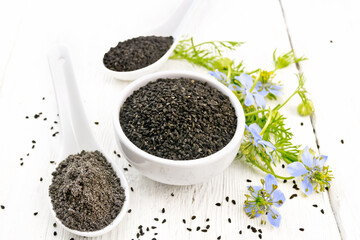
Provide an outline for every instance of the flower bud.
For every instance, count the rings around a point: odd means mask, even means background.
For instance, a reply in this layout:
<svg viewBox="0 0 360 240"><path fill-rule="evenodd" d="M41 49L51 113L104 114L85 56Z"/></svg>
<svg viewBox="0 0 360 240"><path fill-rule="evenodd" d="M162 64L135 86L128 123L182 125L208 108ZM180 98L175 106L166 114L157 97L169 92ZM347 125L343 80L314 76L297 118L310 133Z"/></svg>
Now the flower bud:
<svg viewBox="0 0 360 240"><path fill-rule="evenodd" d="M306 116L311 114L315 111L313 103L311 100L306 101L305 103L303 102L299 104L297 109L299 114L302 116Z"/></svg>
<svg viewBox="0 0 360 240"><path fill-rule="evenodd" d="M230 68L233 62L233 61L226 57L224 57L219 59L214 63L214 67L215 69L224 70Z"/></svg>

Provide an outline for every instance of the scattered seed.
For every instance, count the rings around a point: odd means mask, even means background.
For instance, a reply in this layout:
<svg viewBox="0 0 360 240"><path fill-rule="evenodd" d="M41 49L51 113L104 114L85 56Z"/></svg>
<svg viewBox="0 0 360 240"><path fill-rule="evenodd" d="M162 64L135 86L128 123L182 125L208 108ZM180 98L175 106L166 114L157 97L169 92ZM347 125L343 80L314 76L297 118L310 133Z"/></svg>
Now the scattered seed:
<svg viewBox="0 0 360 240"><path fill-rule="evenodd" d="M285 168L285 166L286 165L282 164L282 168Z"/></svg>
<svg viewBox="0 0 360 240"><path fill-rule="evenodd" d="M53 126L49 129L52 130L54 129Z"/></svg>
<svg viewBox="0 0 360 240"><path fill-rule="evenodd" d="M38 212L34 212L34 216L37 216L38 214Z"/></svg>
<svg viewBox="0 0 360 240"><path fill-rule="evenodd" d="M29 156L29 153L27 153L27 156Z"/></svg>
<svg viewBox="0 0 360 240"><path fill-rule="evenodd" d="M45 97L43 97L42 100L45 100Z"/></svg>
<svg viewBox="0 0 360 240"><path fill-rule="evenodd" d="M283 183L287 183L287 181L288 180L284 179Z"/></svg>
<svg viewBox="0 0 360 240"><path fill-rule="evenodd" d="M187 228L188 231L192 231L192 229L191 228Z"/></svg>
<svg viewBox="0 0 360 240"><path fill-rule="evenodd" d="M55 161L50 161L50 164L55 164Z"/></svg>
<svg viewBox="0 0 360 240"><path fill-rule="evenodd" d="M128 213L131 213L132 210L130 209L129 208Z"/></svg>
<svg viewBox="0 0 360 240"><path fill-rule="evenodd" d="M242 230L240 230L239 232L240 236L242 234Z"/></svg>
<svg viewBox="0 0 360 240"><path fill-rule="evenodd" d="M191 220L193 220L197 217L195 216L193 216L192 215Z"/></svg>
<svg viewBox="0 0 360 240"><path fill-rule="evenodd" d="M301 126L303 126L303 122L301 122Z"/></svg>
<svg viewBox="0 0 360 240"><path fill-rule="evenodd" d="M169 194L173 197L174 197L174 193Z"/></svg>
<svg viewBox="0 0 360 240"><path fill-rule="evenodd" d="M162 222L163 225L166 221L166 220L165 218Z"/></svg>
<svg viewBox="0 0 360 240"><path fill-rule="evenodd" d="M34 117L36 119L41 115L35 114Z"/></svg>
<svg viewBox="0 0 360 240"><path fill-rule="evenodd" d="M204 221L209 222L210 219L208 218Z"/></svg>
<svg viewBox="0 0 360 240"><path fill-rule="evenodd" d="M156 229L158 227L154 226L151 226L151 229Z"/></svg>
<svg viewBox="0 0 360 240"><path fill-rule="evenodd" d="M321 213L324 214L324 210L322 209L321 208Z"/></svg>
<svg viewBox="0 0 360 240"><path fill-rule="evenodd" d="M252 182L252 180L248 179L247 178L246 182Z"/></svg>
<svg viewBox="0 0 360 240"><path fill-rule="evenodd" d="M56 228L57 226L57 224L55 223L53 223L53 227Z"/></svg>
<svg viewBox="0 0 360 240"><path fill-rule="evenodd" d="M184 219L182 220L184 224L186 224L186 220Z"/></svg>
<svg viewBox="0 0 360 240"><path fill-rule="evenodd" d="M236 201L234 200L232 200L232 202L235 206L236 205Z"/></svg>
<svg viewBox="0 0 360 240"><path fill-rule="evenodd" d="M55 236L57 236L57 232L55 230L53 234Z"/></svg>
<svg viewBox="0 0 360 240"><path fill-rule="evenodd" d="M262 239L262 234L260 234L258 235L259 239Z"/></svg>
<svg viewBox="0 0 360 240"><path fill-rule="evenodd" d="M207 229L203 229L200 231L204 232L207 232Z"/></svg>
<svg viewBox="0 0 360 240"><path fill-rule="evenodd" d="M31 143L36 144L36 141L34 140L31 141L33 142Z"/></svg>
<svg viewBox="0 0 360 240"><path fill-rule="evenodd" d="M130 187L130 189L133 193L134 191L133 187Z"/></svg>
<svg viewBox="0 0 360 240"><path fill-rule="evenodd" d="M196 229L196 231L199 231L201 228L199 225Z"/></svg>
<svg viewBox="0 0 360 240"><path fill-rule="evenodd" d="M40 181L43 181L43 179L44 178L40 177Z"/></svg>
<svg viewBox="0 0 360 240"><path fill-rule="evenodd" d="M58 131L56 132L52 135L54 137L58 134L60 133Z"/></svg>
<svg viewBox="0 0 360 240"><path fill-rule="evenodd" d="M259 231L257 232L262 233L262 230L260 229L257 230Z"/></svg>
<svg viewBox="0 0 360 240"><path fill-rule="evenodd" d="M218 236L217 239L220 240L221 238L221 236Z"/></svg>
<svg viewBox="0 0 360 240"><path fill-rule="evenodd" d="M28 119L30 117L26 116L25 118Z"/></svg>
<svg viewBox="0 0 360 240"><path fill-rule="evenodd" d="M214 205L218 206L221 206L221 203L217 203Z"/></svg>
<svg viewBox="0 0 360 240"><path fill-rule="evenodd" d="M344 140L342 138L341 143L344 144Z"/></svg>
<svg viewBox="0 0 360 240"><path fill-rule="evenodd" d="M22 159L24 158L20 158L20 161L24 160Z"/></svg>
<svg viewBox="0 0 360 240"><path fill-rule="evenodd" d="M231 218L228 218L228 222L231 223Z"/></svg>
<svg viewBox="0 0 360 240"><path fill-rule="evenodd" d="M59 122L55 121L54 120L54 124L57 124Z"/></svg>
<svg viewBox="0 0 360 240"><path fill-rule="evenodd" d="M248 224L247 229L250 229L251 226L249 225Z"/></svg>
<svg viewBox="0 0 360 240"><path fill-rule="evenodd" d="M24 162L21 162L20 165L23 166Z"/></svg>
<svg viewBox="0 0 360 240"><path fill-rule="evenodd" d="M155 221L159 221L159 219L158 218L154 218Z"/></svg>
<svg viewBox="0 0 360 240"><path fill-rule="evenodd" d="M164 213L165 213L165 207L164 209L163 207L161 212Z"/></svg>
<svg viewBox="0 0 360 240"><path fill-rule="evenodd" d="M225 198L226 202L229 202L229 197L228 196Z"/></svg>
<svg viewBox="0 0 360 240"><path fill-rule="evenodd" d="M297 197L297 194L292 194L294 195L291 195L289 199L294 199L292 198Z"/></svg>
<svg viewBox="0 0 360 240"><path fill-rule="evenodd" d="M206 229L209 229L210 227L210 225L208 225L207 224Z"/></svg>
<svg viewBox="0 0 360 240"><path fill-rule="evenodd" d="M122 156L119 154L117 154L117 157L120 158Z"/></svg>
<svg viewBox="0 0 360 240"><path fill-rule="evenodd" d="M70 240L74 240L74 238L70 238Z"/></svg>
<svg viewBox="0 0 360 240"><path fill-rule="evenodd" d="M32 149L36 148L35 147L35 145L32 145Z"/></svg>
<svg viewBox="0 0 360 240"><path fill-rule="evenodd" d="M332 39L331 41L330 39L330 43L333 43Z"/></svg>
<svg viewBox="0 0 360 240"><path fill-rule="evenodd" d="M128 168L123 168L124 171L128 171Z"/></svg>
<svg viewBox="0 0 360 240"><path fill-rule="evenodd" d="M99 122L94 122L95 125L99 125Z"/></svg>
<svg viewBox="0 0 360 240"><path fill-rule="evenodd" d="M304 231L304 228L299 228L300 231Z"/></svg>
<svg viewBox="0 0 360 240"><path fill-rule="evenodd" d="M252 232L255 233L257 232L257 229L255 227L251 227Z"/></svg>
<svg viewBox="0 0 360 240"><path fill-rule="evenodd" d="M47 121L47 118L44 118L43 121Z"/></svg>
<svg viewBox="0 0 360 240"><path fill-rule="evenodd" d="M3 205L0 206L2 208L0 209L5 209L5 206Z"/></svg>

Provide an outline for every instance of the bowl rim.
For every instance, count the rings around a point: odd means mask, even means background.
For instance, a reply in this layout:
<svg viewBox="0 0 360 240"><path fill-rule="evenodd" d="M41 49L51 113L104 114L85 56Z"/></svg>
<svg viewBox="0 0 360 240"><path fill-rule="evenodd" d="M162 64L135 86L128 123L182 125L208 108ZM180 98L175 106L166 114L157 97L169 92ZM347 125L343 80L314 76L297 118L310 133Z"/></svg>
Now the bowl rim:
<svg viewBox="0 0 360 240"><path fill-rule="evenodd" d="M115 130L115 134L119 137L120 141L133 151L140 155L142 157L152 162L168 166L185 167L183 168L211 163L226 156L242 139L245 127L245 115L242 107L239 101L229 88L228 88L217 80L209 75L204 75L206 74L185 70L171 70L167 71L162 71L146 75L134 81L123 90L116 104L116 107L113 114L113 122ZM179 77L190 78L204 82L208 82L210 86L214 87L227 96L228 96L237 116L237 121L235 133L231 140L220 150L208 156L196 159L184 160L173 160L159 157L146 152L138 147L129 140L123 131L119 119L119 114L122 105L129 96L136 90L150 82L154 81L160 78L165 78L174 79Z"/></svg>

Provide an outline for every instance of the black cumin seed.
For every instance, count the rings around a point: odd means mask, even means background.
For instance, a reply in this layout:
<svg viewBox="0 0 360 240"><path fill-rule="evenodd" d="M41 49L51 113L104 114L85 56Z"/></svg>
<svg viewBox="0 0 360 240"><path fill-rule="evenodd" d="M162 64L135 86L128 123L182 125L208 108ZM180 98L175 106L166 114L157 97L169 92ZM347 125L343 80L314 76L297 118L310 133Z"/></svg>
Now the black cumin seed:
<svg viewBox="0 0 360 240"><path fill-rule="evenodd" d="M191 220L193 220L197 217L195 216L193 216L192 215Z"/></svg>
<svg viewBox="0 0 360 240"><path fill-rule="evenodd" d="M140 233L138 233L136 235L138 239L140 237Z"/></svg>
<svg viewBox="0 0 360 240"><path fill-rule="evenodd" d="M55 164L55 161L50 161L50 164Z"/></svg>
<svg viewBox="0 0 360 240"><path fill-rule="evenodd" d="M322 209L321 208L321 213L324 214L324 210Z"/></svg>
<svg viewBox="0 0 360 240"><path fill-rule="evenodd" d="M158 233L154 233L154 235L158 235Z"/></svg>
<svg viewBox="0 0 360 240"><path fill-rule="evenodd" d="M295 180L291 181L294 182L292 183L296 185L296 181Z"/></svg>
<svg viewBox="0 0 360 240"><path fill-rule="evenodd" d="M257 230L259 231L257 232L262 233L262 230L260 229Z"/></svg>
<svg viewBox="0 0 360 240"><path fill-rule="evenodd" d="M297 197L297 194L292 194L294 195L291 195L289 199L294 199L292 198Z"/></svg>
<svg viewBox="0 0 360 240"><path fill-rule="evenodd" d="M116 154L116 151L114 149L114 154Z"/></svg>
<svg viewBox="0 0 360 240"><path fill-rule="evenodd" d="M143 227L144 226L140 225L139 224L138 229L142 229Z"/></svg>
<svg viewBox="0 0 360 240"><path fill-rule="evenodd" d="M128 168L123 168L124 171L128 171Z"/></svg>
<svg viewBox="0 0 360 240"><path fill-rule="evenodd" d="M25 118L28 119L30 117L26 116Z"/></svg>
<svg viewBox="0 0 360 240"><path fill-rule="evenodd" d="M70 240L74 240L74 238L70 238Z"/></svg>
<svg viewBox="0 0 360 240"><path fill-rule="evenodd" d="M56 229L57 225L56 223L55 223L53 223L53 227L55 227Z"/></svg>
<svg viewBox="0 0 360 240"><path fill-rule="evenodd" d="M186 220L184 219L182 220L184 224L186 224Z"/></svg>
<svg viewBox="0 0 360 240"><path fill-rule="evenodd" d="M220 240L221 238L221 236L218 236L217 239Z"/></svg>
<svg viewBox="0 0 360 240"><path fill-rule="evenodd" d="M162 213L165 213L165 208L162 208Z"/></svg>
<svg viewBox="0 0 360 240"><path fill-rule="evenodd" d="M344 144L344 140L342 139L341 138L341 143Z"/></svg>
<svg viewBox="0 0 360 240"><path fill-rule="evenodd" d="M53 130L53 127L51 127L50 130Z"/></svg>
<svg viewBox="0 0 360 240"><path fill-rule="evenodd" d="M151 226L151 229L156 229L158 227L154 226Z"/></svg>
<svg viewBox="0 0 360 240"><path fill-rule="evenodd" d="M130 164L127 165L130 167L132 167L132 165Z"/></svg>
<svg viewBox="0 0 360 240"><path fill-rule="evenodd" d="M196 229L196 231L199 231L201 228L199 225Z"/></svg>
<svg viewBox="0 0 360 240"><path fill-rule="evenodd" d="M250 229L251 226L249 225L248 224L247 229Z"/></svg>
<svg viewBox="0 0 360 240"><path fill-rule="evenodd" d="M314 128L313 131L314 134L316 132Z"/></svg>
<svg viewBox="0 0 360 240"><path fill-rule="evenodd" d="M262 234L260 234L258 235L259 239L262 239Z"/></svg>
<svg viewBox="0 0 360 240"><path fill-rule="evenodd" d="M154 218L155 221L159 221L159 219L158 218Z"/></svg>
<svg viewBox="0 0 360 240"><path fill-rule="evenodd" d="M133 187L130 187L130 189L133 193L134 191Z"/></svg>
<svg viewBox="0 0 360 240"><path fill-rule="evenodd" d="M326 188L324 189L328 191L330 189L328 187L324 187Z"/></svg>
<svg viewBox="0 0 360 240"><path fill-rule="evenodd" d="M200 231L204 232L207 232L207 229L203 229Z"/></svg>
<svg viewBox="0 0 360 240"><path fill-rule="evenodd" d="M229 197L228 196L225 198L226 202L229 202Z"/></svg>
<svg viewBox="0 0 360 240"><path fill-rule="evenodd" d="M300 231L304 231L304 228L299 228Z"/></svg>
<svg viewBox="0 0 360 240"><path fill-rule="evenodd" d="M20 165L23 166L24 162L21 162Z"/></svg>
<svg viewBox="0 0 360 240"><path fill-rule="evenodd" d="M242 230L240 230L239 232L240 236L242 234Z"/></svg>
<svg viewBox="0 0 360 240"><path fill-rule="evenodd" d="M166 221L166 220L165 218L162 222L163 225Z"/></svg>
<svg viewBox="0 0 360 240"><path fill-rule="evenodd" d="M152 238L152 240L156 240L156 238Z"/></svg>
<svg viewBox="0 0 360 240"><path fill-rule="evenodd" d="M174 193L169 194L173 197L174 195Z"/></svg>
<svg viewBox="0 0 360 240"><path fill-rule="evenodd" d="M55 236L57 236L57 232L55 230L53 234Z"/></svg>
<svg viewBox="0 0 360 240"><path fill-rule="evenodd" d="M301 122L301 126L303 126L303 122Z"/></svg>
<svg viewBox="0 0 360 240"><path fill-rule="evenodd" d="M55 121L54 120L54 124L57 124L59 122Z"/></svg>
<svg viewBox="0 0 360 240"><path fill-rule="evenodd" d="M209 222L210 219L208 218L204 221Z"/></svg>
<svg viewBox="0 0 360 240"><path fill-rule="evenodd" d="M228 222L231 223L231 218L228 218Z"/></svg>
<svg viewBox="0 0 360 240"><path fill-rule="evenodd" d="M58 131L56 132L52 135L54 137L58 134L60 133Z"/></svg>
<svg viewBox="0 0 360 240"><path fill-rule="evenodd" d="M0 206L2 208L0 209L5 209L5 206L3 205Z"/></svg>
<svg viewBox="0 0 360 240"><path fill-rule="evenodd" d="M27 156L29 156L29 153L27 153Z"/></svg>
<svg viewBox="0 0 360 240"><path fill-rule="evenodd" d="M246 182L252 182L252 180L248 179L247 178Z"/></svg>
<svg viewBox="0 0 360 240"><path fill-rule="evenodd" d="M120 158L122 156L119 154L117 154L117 157Z"/></svg>
<svg viewBox="0 0 360 240"><path fill-rule="evenodd" d="M217 203L214 205L218 206L221 206L221 203Z"/></svg>
<svg viewBox="0 0 360 240"><path fill-rule="evenodd" d="M209 229L210 227L210 225L208 225L207 224L206 229Z"/></svg>
<svg viewBox="0 0 360 240"><path fill-rule="evenodd" d="M22 159L24 158L20 158L20 161L24 160Z"/></svg>
<svg viewBox="0 0 360 240"><path fill-rule="evenodd" d="M257 229L255 227L251 227L252 232L255 233L257 232Z"/></svg>
<svg viewBox="0 0 360 240"><path fill-rule="evenodd" d="M43 97L42 100L45 100L45 97Z"/></svg>
<svg viewBox="0 0 360 240"><path fill-rule="evenodd" d="M34 140L31 141L33 142L31 143L36 144L36 141Z"/></svg>
<svg viewBox="0 0 360 240"><path fill-rule="evenodd" d="M47 121L47 118L44 118L43 121Z"/></svg>
<svg viewBox="0 0 360 240"><path fill-rule="evenodd" d="M282 164L282 168L285 168L285 166L286 165Z"/></svg>
<svg viewBox="0 0 360 240"><path fill-rule="evenodd" d="M37 216L38 214L38 212L34 212L34 216Z"/></svg>
<svg viewBox="0 0 360 240"><path fill-rule="evenodd" d="M288 180L284 179L283 183L287 183L287 181Z"/></svg>
<svg viewBox="0 0 360 240"><path fill-rule="evenodd" d="M192 229L191 228L187 228L188 231L192 231Z"/></svg>
<svg viewBox="0 0 360 240"><path fill-rule="evenodd" d="M40 181L43 181L43 179L44 178L40 177Z"/></svg>
<svg viewBox="0 0 360 240"><path fill-rule="evenodd" d="M236 205L236 201L234 200L232 200L232 202L235 206Z"/></svg>
<svg viewBox="0 0 360 240"><path fill-rule="evenodd" d="M35 147L35 145L32 145L32 149L36 148Z"/></svg>
<svg viewBox="0 0 360 240"><path fill-rule="evenodd" d="M34 117L36 119L41 115L35 114Z"/></svg>
<svg viewBox="0 0 360 240"><path fill-rule="evenodd" d="M129 208L128 213L131 213L132 210L130 209Z"/></svg>
<svg viewBox="0 0 360 240"><path fill-rule="evenodd" d="M95 125L99 125L99 122L94 122Z"/></svg>
<svg viewBox="0 0 360 240"><path fill-rule="evenodd" d="M148 226L146 229L146 231L149 231L150 230Z"/></svg>

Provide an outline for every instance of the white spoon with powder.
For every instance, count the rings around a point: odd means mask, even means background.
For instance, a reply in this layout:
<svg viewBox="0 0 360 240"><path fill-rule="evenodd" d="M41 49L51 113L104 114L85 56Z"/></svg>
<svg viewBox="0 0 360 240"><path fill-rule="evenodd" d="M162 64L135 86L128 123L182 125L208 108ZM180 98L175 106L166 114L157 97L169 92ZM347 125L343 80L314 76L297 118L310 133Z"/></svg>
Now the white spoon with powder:
<svg viewBox="0 0 360 240"><path fill-rule="evenodd" d="M129 202L129 186L123 174L112 160L106 156L105 152L101 151L92 134L82 103L75 78L70 59L67 49L63 46L53 48L48 55L48 59L57 100L61 127L60 135L62 138L62 143L60 147L60 152L57 163L59 163L70 155L73 155L79 153L83 150L91 152L98 151L104 155L108 163L110 163L115 173L120 180L126 198L120 211L114 220L108 225L100 230L92 231L78 231L65 226L61 220L57 218L50 196L48 198L50 205L50 209L58 224L70 232L81 236L92 237L102 235L111 230L119 223L124 216L128 208Z"/></svg>

